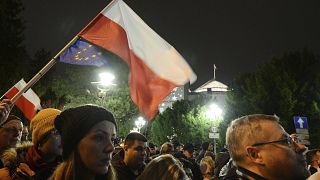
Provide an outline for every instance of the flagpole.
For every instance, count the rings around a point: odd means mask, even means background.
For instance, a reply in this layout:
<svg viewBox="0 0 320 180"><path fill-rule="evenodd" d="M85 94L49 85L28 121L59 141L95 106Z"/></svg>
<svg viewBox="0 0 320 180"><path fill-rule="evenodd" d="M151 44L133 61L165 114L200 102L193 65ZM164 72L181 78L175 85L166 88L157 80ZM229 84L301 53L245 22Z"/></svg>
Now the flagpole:
<svg viewBox="0 0 320 180"><path fill-rule="evenodd" d="M216 73L215 70L216 72L216 67L214 63L214 81L216 78Z"/></svg>
<svg viewBox="0 0 320 180"><path fill-rule="evenodd" d="M12 103L15 103L20 96L28 90L45 74L56 64L58 56L65 50L71 46L79 37L76 35L73 39L52 58L36 75L30 80L28 82L24 88L23 88L11 99ZM2 97L5 96L4 94Z"/></svg>
<svg viewBox="0 0 320 180"><path fill-rule="evenodd" d="M13 85L7 92L4 92L6 93L2 95L0 99L0 103L1 102L3 98L4 98L6 94L10 92L14 87Z"/></svg>
<svg viewBox="0 0 320 180"><path fill-rule="evenodd" d="M43 67L26 85L23 89L22 89L11 99L12 103L15 103L18 98L24 93L32 87L38 80L54 66L57 61L57 57L66 49L70 47L75 41L79 39L79 35L89 26L99 17L100 13L106 9L110 7L112 3L118 0L112 0L94 19L90 21L90 23L85 26L67 45L63 48L50 60L48 64ZM2 97L1 95L1 100L5 95L5 93ZM7 91L7 92L12 89L12 88Z"/></svg>

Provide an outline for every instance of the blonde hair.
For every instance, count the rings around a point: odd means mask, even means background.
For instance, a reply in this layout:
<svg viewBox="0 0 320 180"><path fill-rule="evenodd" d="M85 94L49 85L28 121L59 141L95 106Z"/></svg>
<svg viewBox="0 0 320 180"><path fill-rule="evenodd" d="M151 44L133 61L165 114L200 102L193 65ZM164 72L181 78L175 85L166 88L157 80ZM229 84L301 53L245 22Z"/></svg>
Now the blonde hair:
<svg viewBox="0 0 320 180"><path fill-rule="evenodd" d="M181 180L188 179L187 175L183 169L182 164L171 155L170 154L166 154L158 157L152 160L147 166L144 170L142 174L139 176L137 180L148 180L152 179L167 180L167 179L174 180Z"/></svg>
<svg viewBox="0 0 320 180"><path fill-rule="evenodd" d="M75 159L75 154L73 151L69 159L61 163L56 169L53 174L49 179L50 180L71 180L78 179L79 170L77 170L80 165L81 164L76 163ZM107 174L105 175L97 176L108 180L117 180L115 171L112 165L110 164Z"/></svg>

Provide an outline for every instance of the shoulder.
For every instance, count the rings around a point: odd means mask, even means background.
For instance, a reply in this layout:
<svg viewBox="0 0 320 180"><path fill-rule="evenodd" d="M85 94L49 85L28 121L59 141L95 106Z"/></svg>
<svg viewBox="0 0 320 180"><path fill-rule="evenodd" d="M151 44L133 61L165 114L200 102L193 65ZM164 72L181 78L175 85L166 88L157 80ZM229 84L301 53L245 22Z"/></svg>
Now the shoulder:
<svg viewBox="0 0 320 180"><path fill-rule="evenodd" d="M0 180L6 180L11 179L10 175L9 170L8 168L1 168L0 171Z"/></svg>
<svg viewBox="0 0 320 180"><path fill-rule="evenodd" d="M3 161L4 166L7 167L15 166L16 165L22 161L24 161L24 156L27 152L28 148L32 146L32 144L23 144L16 147L17 148L12 148L8 150L5 151L1 157Z"/></svg>
<svg viewBox="0 0 320 180"><path fill-rule="evenodd" d="M317 172L315 173L308 178L308 180L319 180L320 178L320 172Z"/></svg>

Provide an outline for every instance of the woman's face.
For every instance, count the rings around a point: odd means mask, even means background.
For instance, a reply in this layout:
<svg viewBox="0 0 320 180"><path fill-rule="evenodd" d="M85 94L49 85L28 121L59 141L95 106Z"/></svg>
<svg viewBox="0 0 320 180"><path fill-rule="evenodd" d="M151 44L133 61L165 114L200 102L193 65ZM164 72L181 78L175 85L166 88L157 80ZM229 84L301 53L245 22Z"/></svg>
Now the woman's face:
<svg viewBox="0 0 320 180"><path fill-rule="evenodd" d="M116 131L115 126L112 122L106 121L102 121L91 128L91 129L86 135L80 142L78 146L78 150L80 158L86 169L88 169L91 173L98 174L107 174L108 170L111 160L114 149L113 141L116 137Z"/></svg>

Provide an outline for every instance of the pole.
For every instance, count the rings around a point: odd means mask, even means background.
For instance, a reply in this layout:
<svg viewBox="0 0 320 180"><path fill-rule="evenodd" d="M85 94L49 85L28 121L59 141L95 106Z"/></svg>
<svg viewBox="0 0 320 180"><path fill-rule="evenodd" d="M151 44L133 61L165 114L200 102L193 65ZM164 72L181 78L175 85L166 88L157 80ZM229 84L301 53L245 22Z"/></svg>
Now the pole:
<svg viewBox="0 0 320 180"><path fill-rule="evenodd" d="M70 46L80 37L76 36L63 48L50 60L48 64L43 67L26 85L23 89L22 89L11 99L12 103L15 103L20 96L27 91L45 74L56 64L58 56L66 49L70 47Z"/></svg>
<svg viewBox="0 0 320 180"><path fill-rule="evenodd" d="M10 92L14 87L13 85L7 92L4 92L6 93L2 95L0 99L0 103L1 102L3 98L4 98L6 94Z"/></svg>
<svg viewBox="0 0 320 180"><path fill-rule="evenodd" d="M214 81L216 78L216 67L214 63Z"/></svg>
<svg viewBox="0 0 320 180"><path fill-rule="evenodd" d="M216 139L214 137L214 154L216 154Z"/></svg>

